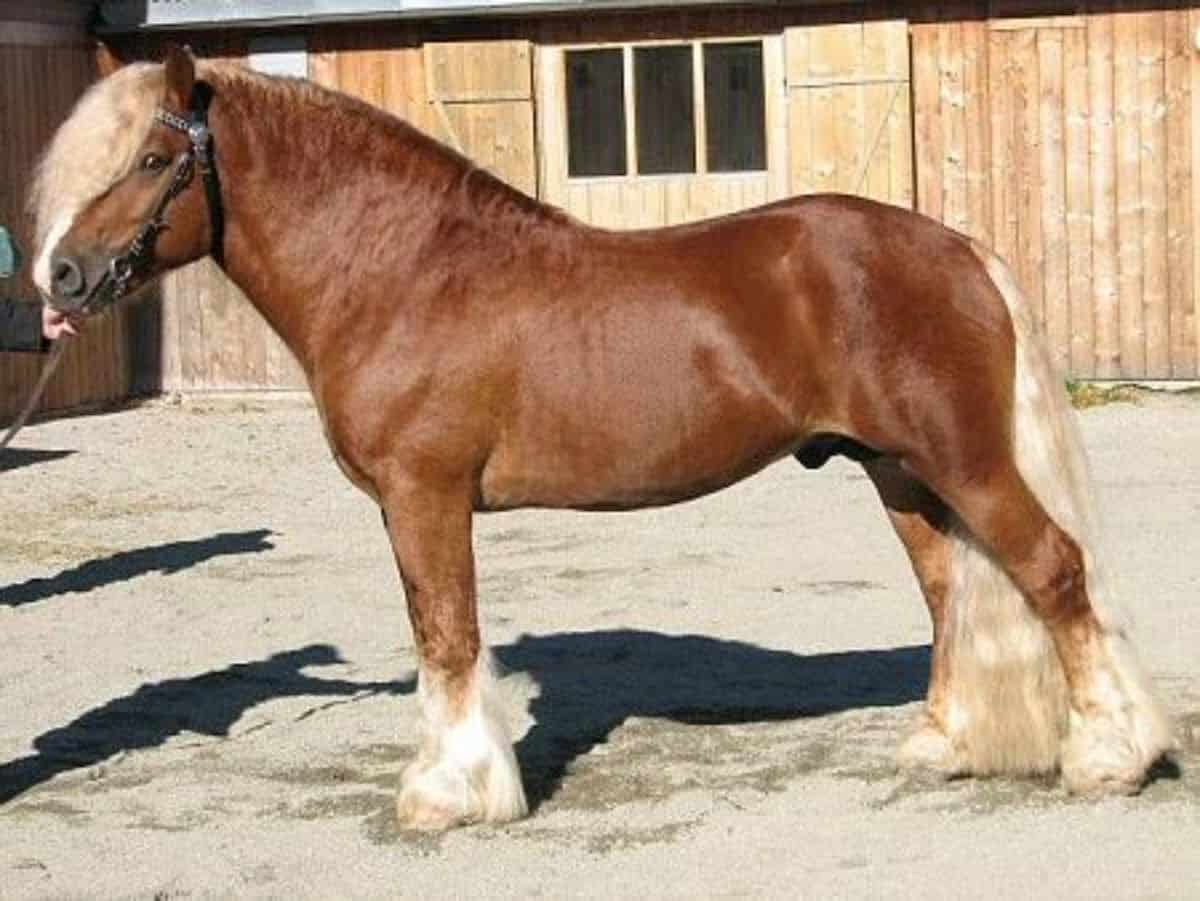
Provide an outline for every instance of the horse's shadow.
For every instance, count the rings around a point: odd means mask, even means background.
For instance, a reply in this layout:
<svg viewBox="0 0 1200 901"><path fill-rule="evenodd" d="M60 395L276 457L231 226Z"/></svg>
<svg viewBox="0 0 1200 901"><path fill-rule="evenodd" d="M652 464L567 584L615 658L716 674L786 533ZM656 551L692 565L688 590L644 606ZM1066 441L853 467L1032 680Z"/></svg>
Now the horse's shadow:
<svg viewBox="0 0 1200 901"><path fill-rule="evenodd" d="M155 571L170 575L217 557L265 552L275 547L268 539L273 533L268 528L240 532L224 532L200 539L174 542L117 553L88 561L48 577L40 577L0 588L0 606L17 607L39 602L68 593L85 593L96 588L132 579Z"/></svg>
<svg viewBox="0 0 1200 901"><path fill-rule="evenodd" d="M186 731L217 737L229 737L231 727L248 710L266 701L287 697L349 697L367 693L409 694L416 688L414 679L380 683L317 678L303 673L303 668L344 662L333 646L311 645L252 662L236 664L197 676L144 684L131 694L110 701L86 712L66 725L47 731L33 741L37 753L0 765L0 803L6 802L63 772L99 764L121 753L160 746L172 737Z"/></svg>
<svg viewBox="0 0 1200 901"><path fill-rule="evenodd" d="M0 473L18 469L28 466L60 459L73 455L77 451L71 450L48 450L8 447L0 449Z"/></svg>
<svg viewBox="0 0 1200 901"><path fill-rule="evenodd" d="M677 636L625 629L521 637L514 643L493 649L504 671L528 673L540 686L540 694L529 706L535 723L515 747L530 804L535 807L555 795L572 762L609 738L614 730L631 717L659 718L694 725L789 721L863 708L898 706L922 699L928 678L930 653L927 645L806 655L698 635Z"/></svg>
<svg viewBox="0 0 1200 901"><path fill-rule="evenodd" d="M536 721L515 748L531 804L536 806L554 795L573 761L600 743L630 717L657 717L695 725L793 720L864 707L894 706L921 699L928 671L927 646L808 655L766 649L743 642L624 629L524 637L493 650L504 671L526 673L541 689L530 708ZM335 648L327 645L312 645L192 677L148 683L34 739L36 753L0 765L0 803L6 802L61 773L98 764L123 752L152 748L185 731L227 737L234 723L254 706L280 697L351 697L366 693L411 694L415 689L414 677L391 682L358 682L307 675L302 669L343 662Z"/></svg>

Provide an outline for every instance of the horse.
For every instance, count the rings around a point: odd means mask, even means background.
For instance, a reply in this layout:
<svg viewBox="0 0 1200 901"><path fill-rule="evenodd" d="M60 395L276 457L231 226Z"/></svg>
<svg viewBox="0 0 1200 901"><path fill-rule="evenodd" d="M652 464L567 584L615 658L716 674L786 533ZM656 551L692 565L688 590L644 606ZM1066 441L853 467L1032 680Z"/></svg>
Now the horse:
<svg viewBox="0 0 1200 901"><path fill-rule="evenodd" d="M839 454L862 465L907 552L931 616L933 641L927 698L897 754L900 765L950 775L1059 773L1070 793L1134 793L1173 745L1171 726L1132 645L1129 623L1102 578L1086 458L1072 410L1011 270L984 246L916 213L850 196L808 195L697 223L632 232L596 229L519 192L394 116L306 81L267 77L169 48L162 63L132 63L91 87L53 137L37 169L29 198L38 236L35 281L53 308L89 314L191 261L211 255L290 348L307 378L333 456L347 478L379 504L401 579L417 654L421 739L400 780L396 812L403 826L430 829L515 820L529 811L478 617L472 531L474 515L523 507L623 510L678 503L721 489L791 456L813 469Z"/></svg>

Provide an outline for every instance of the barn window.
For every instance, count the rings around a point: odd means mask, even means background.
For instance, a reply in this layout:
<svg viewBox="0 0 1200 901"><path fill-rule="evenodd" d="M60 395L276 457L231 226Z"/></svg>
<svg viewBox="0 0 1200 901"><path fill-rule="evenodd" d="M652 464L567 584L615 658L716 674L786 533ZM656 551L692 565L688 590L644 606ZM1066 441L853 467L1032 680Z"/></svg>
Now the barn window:
<svg viewBox="0 0 1200 901"><path fill-rule="evenodd" d="M639 47L634 50L636 133L638 172L644 174L690 173L695 171L694 85L692 47L685 46Z"/></svg>
<svg viewBox="0 0 1200 901"><path fill-rule="evenodd" d="M766 170L765 110L762 53L761 42L709 44L704 47L704 84L706 108L706 141L708 170L714 172Z"/></svg>
<svg viewBox="0 0 1200 901"><path fill-rule="evenodd" d="M621 49L575 50L566 54L566 71L568 101L569 173L572 177L625 175L626 157L624 93L624 63Z"/></svg>
<svg viewBox="0 0 1200 901"><path fill-rule="evenodd" d="M742 40L577 49L565 51L565 94L567 113L567 169L569 177L642 176L764 171L767 167L765 101L762 42Z"/></svg>

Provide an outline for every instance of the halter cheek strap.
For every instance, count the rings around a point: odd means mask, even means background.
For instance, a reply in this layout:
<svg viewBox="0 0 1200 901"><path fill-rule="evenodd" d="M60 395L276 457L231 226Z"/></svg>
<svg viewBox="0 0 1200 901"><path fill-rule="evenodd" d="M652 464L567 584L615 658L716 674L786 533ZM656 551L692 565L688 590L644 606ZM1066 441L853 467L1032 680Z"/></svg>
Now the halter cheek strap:
<svg viewBox="0 0 1200 901"><path fill-rule="evenodd" d="M183 191L191 181L194 171L199 170L203 180L210 223L210 253L219 264L223 258L223 211L218 180L212 150L212 136L207 123L205 105L196 103L194 96L189 120L161 107L155 111L155 122L184 133L189 138L189 148L178 157L172 179L158 200L147 222L142 226L125 252L112 260L108 271L84 306L85 312L96 312L114 303L123 296L132 277L151 261L156 236L167 227L166 212L171 201Z"/></svg>

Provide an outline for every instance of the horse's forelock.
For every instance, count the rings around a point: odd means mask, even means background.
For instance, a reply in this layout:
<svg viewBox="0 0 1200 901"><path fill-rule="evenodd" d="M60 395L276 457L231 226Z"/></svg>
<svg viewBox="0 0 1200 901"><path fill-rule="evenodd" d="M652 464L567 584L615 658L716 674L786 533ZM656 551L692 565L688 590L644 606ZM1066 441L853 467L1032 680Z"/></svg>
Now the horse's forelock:
<svg viewBox="0 0 1200 901"><path fill-rule="evenodd" d="M137 62L127 66L89 88L77 103L68 119L60 126L37 166L29 195L29 206L36 220L36 239L39 250L53 224L65 215L74 215L115 183L133 165L133 158L152 126L154 110L162 95L164 79L162 65Z"/></svg>

